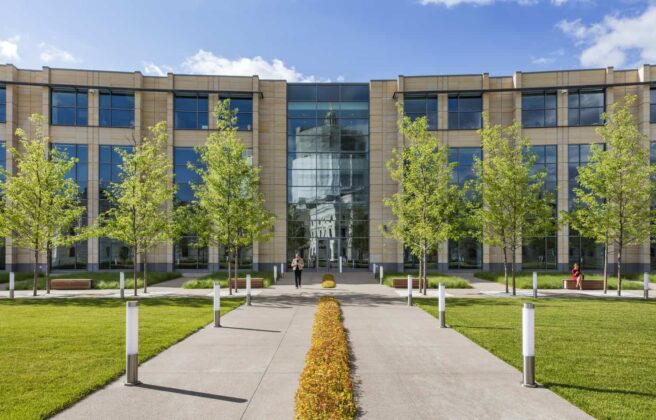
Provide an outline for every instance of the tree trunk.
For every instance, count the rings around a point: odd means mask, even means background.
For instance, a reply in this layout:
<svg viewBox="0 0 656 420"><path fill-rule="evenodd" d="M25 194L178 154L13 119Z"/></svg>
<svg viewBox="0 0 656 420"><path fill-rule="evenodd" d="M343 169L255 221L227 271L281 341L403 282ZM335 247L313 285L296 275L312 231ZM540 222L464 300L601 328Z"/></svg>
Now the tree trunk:
<svg viewBox="0 0 656 420"><path fill-rule="evenodd" d="M418 277L421 284L422 272L423 274L422 267L422 259L420 256L419 260L418 275Z"/></svg>
<svg viewBox="0 0 656 420"><path fill-rule="evenodd" d="M239 248L237 248L234 254L234 258L235 270L234 269L235 275L235 293L238 293L238 283L237 285L238 277L238 256Z"/></svg>
<svg viewBox="0 0 656 420"><path fill-rule="evenodd" d="M228 251L228 255L226 261L227 261L228 273L228 281L229 295L232 295L232 284L231 279L232 279L231 275L232 271L232 264L230 260L230 251Z"/></svg>
<svg viewBox="0 0 656 420"><path fill-rule="evenodd" d="M423 295L427 295L427 281L428 283L427 274L427 254L426 249L424 246L423 255L423 259L422 268L423 272L422 275L422 279Z"/></svg>
<svg viewBox="0 0 656 420"><path fill-rule="evenodd" d="M508 268L507 249L504 245L503 251L504 257L504 271L505 289L505 293L509 293L509 289Z"/></svg>
<svg viewBox="0 0 656 420"><path fill-rule="evenodd" d="M37 296L37 290L38 270L38 263L39 251L37 250L35 251L34 252L34 260L33 281L33 296Z"/></svg>
<svg viewBox="0 0 656 420"><path fill-rule="evenodd" d="M603 282L603 293L607 295L608 285L608 235L606 234L605 246L604 255L604 263Z"/></svg>
<svg viewBox="0 0 656 420"><path fill-rule="evenodd" d="M617 256L617 296L621 296L622 290L622 285L621 268L622 250L621 246L618 247Z"/></svg>
<svg viewBox="0 0 656 420"><path fill-rule="evenodd" d="M515 272L516 258L516 254L515 250L512 250L512 264L511 268L512 278L512 295L515 296L516 294L516 281Z"/></svg>
<svg viewBox="0 0 656 420"><path fill-rule="evenodd" d="M144 293L147 293L147 286L148 280L147 276L148 272L147 266L148 262L148 254L146 250L143 254L144 268L143 272L144 282Z"/></svg>
<svg viewBox="0 0 656 420"><path fill-rule="evenodd" d="M133 283L134 297L138 296L137 279L137 251L136 247L133 247L133 279L134 285Z"/></svg>
<svg viewBox="0 0 656 420"><path fill-rule="evenodd" d="M50 294L50 276L52 261L52 251L51 246L52 245L48 244L46 258L45 280L47 294Z"/></svg>

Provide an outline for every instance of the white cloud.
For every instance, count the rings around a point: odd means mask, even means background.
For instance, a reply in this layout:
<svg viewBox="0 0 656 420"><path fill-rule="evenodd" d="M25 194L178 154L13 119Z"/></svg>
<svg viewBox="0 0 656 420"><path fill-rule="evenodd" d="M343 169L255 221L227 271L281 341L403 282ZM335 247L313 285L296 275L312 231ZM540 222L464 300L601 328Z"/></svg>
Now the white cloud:
<svg viewBox="0 0 656 420"><path fill-rule="evenodd" d="M0 60L8 61L13 60L20 61L20 57L18 53L18 43L20 40L20 36L16 35L9 38L0 41Z"/></svg>
<svg viewBox="0 0 656 420"><path fill-rule="evenodd" d="M251 58L245 57L232 60L216 55L211 52L200 49L193 55L187 58L182 64L182 68L186 71L193 74L207 74L248 76L257 75L264 79L284 79L290 82L306 82L327 81L324 79L320 79L312 75L305 75L299 72L293 67L287 67L282 60L274 59L270 62L259 56Z"/></svg>
<svg viewBox="0 0 656 420"><path fill-rule="evenodd" d="M142 62L144 74L148 75L161 76L166 76L168 72L172 72L173 70L171 66L165 65L157 65L152 62Z"/></svg>
<svg viewBox="0 0 656 420"><path fill-rule="evenodd" d="M55 62L66 63L71 63L80 61L70 53L66 51L49 44L42 42L39 45L40 52L39 56L41 60L47 63Z"/></svg>
<svg viewBox="0 0 656 420"><path fill-rule="evenodd" d="M640 62L656 62L656 4L651 4L642 14L635 16L629 16L609 15L604 17L603 21L586 26L579 18L571 21L565 20L558 23L557 27L564 33L572 38L576 44L583 47L579 59L582 66L623 66L631 60L632 66Z"/></svg>
<svg viewBox="0 0 656 420"><path fill-rule="evenodd" d="M552 51L545 56L541 56L537 57L533 56L531 59L532 64L539 65L544 65L554 63L557 59L559 57L563 56L566 52L562 49L559 49Z"/></svg>

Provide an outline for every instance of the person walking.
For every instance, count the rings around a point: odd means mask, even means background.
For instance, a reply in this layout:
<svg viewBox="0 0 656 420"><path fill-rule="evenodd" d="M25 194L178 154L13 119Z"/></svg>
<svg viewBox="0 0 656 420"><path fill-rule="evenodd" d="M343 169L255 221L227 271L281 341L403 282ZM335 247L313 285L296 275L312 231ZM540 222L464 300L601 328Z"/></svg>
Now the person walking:
<svg viewBox="0 0 656 420"><path fill-rule="evenodd" d="M297 289L301 287L301 283L302 271L304 267L304 263L303 260L297 252L292 262L292 270L294 271L295 285Z"/></svg>
<svg viewBox="0 0 656 420"><path fill-rule="evenodd" d="M574 263L572 271L572 280L576 280L576 287L580 289L581 290L583 290L583 282L584 276L582 272L581 271L580 266L578 263Z"/></svg>

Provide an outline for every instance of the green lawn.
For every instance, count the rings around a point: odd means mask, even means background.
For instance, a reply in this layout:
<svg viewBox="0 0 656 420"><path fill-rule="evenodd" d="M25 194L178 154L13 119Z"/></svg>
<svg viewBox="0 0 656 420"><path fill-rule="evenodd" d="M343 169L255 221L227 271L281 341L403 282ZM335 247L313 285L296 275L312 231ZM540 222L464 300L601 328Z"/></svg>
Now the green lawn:
<svg viewBox="0 0 656 420"><path fill-rule="evenodd" d="M438 288L440 282L444 282L446 288L467 289L471 288L469 282L463 278L452 275L431 273L428 273L428 288ZM393 278L407 278L408 275L417 276L418 272L408 272L404 273L392 273L384 274L383 284L391 287Z"/></svg>
<svg viewBox="0 0 656 420"><path fill-rule="evenodd" d="M570 401L596 418L630 418L637 419L652 418L656 412L656 389L654 378L656 371L656 301L591 299L540 299L535 301L526 299L447 299L447 324L518 369L522 370L521 319L522 302L533 301L536 306L536 369L537 381ZM432 298L414 301L415 304L437 318L437 300Z"/></svg>
<svg viewBox="0 0 656 420"><path fill-rule="evenodd" d="M57 278L64 279L68 278L77 279L92 279L92 289L119 289L119 272L75 272L67 274L55 274L51 276L52 279ZM148 282L149 286L168 280L177 278L182 275L177 272L148 272ZM17 273L16 286L16 290L32 290L32 274L22 273ZM125 271L125 289L133 288L132 271ZM45 278L40 277L37 283L39 290L45 290ZM137 287L143 288L143 275L138 273ZM27 274L27 278L23 275Z"/></svg>
<svg viewBox="0 0 656 420"><path fill-rule="evenodd" d="M538 289L562 289L562 279L571 279L571 273L564 273L552 272L546 273L542 272L538 272ZM516 287L520 289L532 289L532 272L524 271L516 273ZM643 290L642 275L639 276L640 281L636 281L638 276L629 275L624 278L623 285L623 290ZM492 281L505 285L504 273L500 272L476 272L474 276L481 279ZM609 290L616 290L617 286L617 277L609 276L608 280ZM603 275L599 274L586 274L584 278L591 279L603 279ZM509 273L509 287L512 287L512 280Z"/></svg>
<svg viewBox="0 0 656 420"><path fill-rule="evenodd" d="M117 299L53 299L41 300L21 299L11 300L0 300L0 338L2 356L0 360L0 418L43 418L56 413L124 373L125 363L125 301ZM148 359L211 322L213 318L212 300L208 298L149 298L139 300L140 362ZM222 299L222 313L228 312L242 303L242 299Z"/></svg>
<svg viewBox="0 0 656 420"><path fill-rule="evenodd" d="M185 282L182 287L188 289L212 289L215 281L219 281L221 288L228 288L227 272L214 272L204 276ZM264 271L257 271L257 272L246 270L238 272L239 278L245 278L247 274L250 274L252 278L263 278L264 287L269 287L272 282L272 272Z"/></svg>

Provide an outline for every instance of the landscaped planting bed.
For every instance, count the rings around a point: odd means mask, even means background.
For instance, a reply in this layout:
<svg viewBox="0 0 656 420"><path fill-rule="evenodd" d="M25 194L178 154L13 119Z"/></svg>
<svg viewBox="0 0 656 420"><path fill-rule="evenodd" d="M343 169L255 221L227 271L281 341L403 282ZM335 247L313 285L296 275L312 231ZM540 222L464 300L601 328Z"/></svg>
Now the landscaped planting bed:
<svg viewBox="0 0 656 420"><path fill-rule="evenodd" d="M212 289L214 284L217 280L222 288L228 288L227 272L214 272L198 278L185 282L182 287L186 289ZM245 278L247 274L250 274L252 278L263 278L263 284L265 288L270 286L272 282L272 273L265 271L251 271L246 270L238 272L239 278Z"/></svg>
<svg viewBox="0 0 656 420"><path fill-rule="evenodd" d="M457 276L444 274L429 273L427 274L428 280L428 288L438 288L440 282L444 282L446 288L459 289L468 289L472 287L467 280ZM394 278L406 278L410 274L413 278L418 277L416 272L407 272L405 273L392 273L384 274L383 284L391 287Z"/></svg>
<svg viewBox="0 0 656 420"><path fill-rule="evenodd" d="M323 297L320 301L315 316L312 334L312 342L306 357L304 370L301 375L295 401L295 419L350 419L355 417L356 411L351 373L350 356L346 333L343 326L340 306L337 300L331 297Z"/></svg>
<svg viewBox="0 0 656 420"><path fill-rule="evenodd" d="M51 279L92 279L92 289L119 289L120 272L111 272L74 272L66 274L55 274L51 275ZM177 278L182 275L178 272L148 272L148 286L152 286L165 281ZM17 276L15 290L31 290L33 286L33 278L31 273L20 273L20 277ZM132 274L132 270L125 270L125 288L130 289L134 287ZM37 283L39 290L45 290L45 277L39 277ZM137 286L143 289L143 273L137 273Z"/></svg>
<svg viewBox="0 0 656 420"><path fill-rule="evenodd" d="M563 289L563 279L571 279L571 273L538 272L538 289ZM532 272L524 271L516 272L516 287L520 289L532 289ZM505 281L503 272L477 272L473 275L478 278L503 284L505 284ZM631 275L623 278L623 290L639 290L643 289L642 276L639 281L635 281L635 276ZM617 290L617 278L609 274L608 281L609 290ZM597 274L585 273L585 279L603 279L603 275ZM509 287L512 287L512 279L509 272Z"/></svg>

